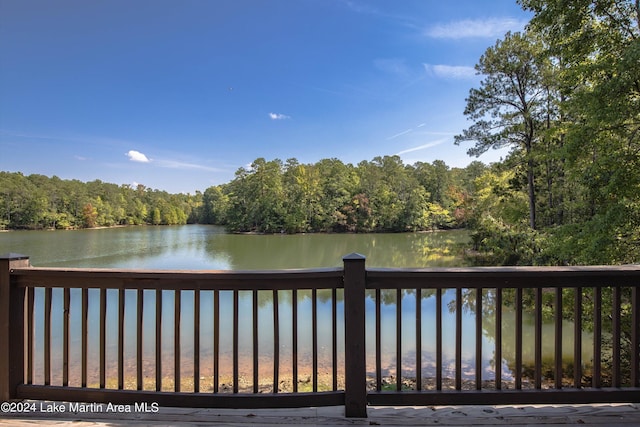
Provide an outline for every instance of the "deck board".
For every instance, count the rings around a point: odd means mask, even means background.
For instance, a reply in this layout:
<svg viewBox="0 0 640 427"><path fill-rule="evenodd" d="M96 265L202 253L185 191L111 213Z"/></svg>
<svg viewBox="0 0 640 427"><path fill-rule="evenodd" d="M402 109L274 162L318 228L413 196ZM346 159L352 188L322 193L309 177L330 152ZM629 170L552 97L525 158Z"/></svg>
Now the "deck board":
<svg viewBox="0 0 640 427"><path fill-rule="evenodd" d="M67 410L63 413L45 413L38 411L26 414L0 413L0 426L56 426L70 424L77 426L108 426L149 425L158 426L171 425L194 426L204 425L257 426L278 426L289 425L312 426L339 425L427 426L512 425L540 425L551 426L568 424L622 426L640 425L640 404L540 405L506 406L448 406L426 407L368 407L368 418L344 418L344 406L330 407L285 409L266 409L244 410L160 407L158 413L109 413L103 412L76 413L70 412L69 403L62 403ZM51 402L36 402L37 407L47 407Z"/></svg>

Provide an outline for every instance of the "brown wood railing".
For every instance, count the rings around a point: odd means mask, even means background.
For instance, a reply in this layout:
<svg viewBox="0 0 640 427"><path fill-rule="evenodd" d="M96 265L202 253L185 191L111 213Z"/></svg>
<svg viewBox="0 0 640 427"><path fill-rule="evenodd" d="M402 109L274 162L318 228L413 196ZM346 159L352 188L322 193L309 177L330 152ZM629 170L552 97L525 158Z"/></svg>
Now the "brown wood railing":
<svg viewBox="0 0 640 427"><path fill-rule="evenodd" d="M434 389L426 393L421 383L422 375L417 375L414 390L402 390L401 351L397 352L395 393L381 392L380 359L380 314L376 316L377 367L376 392L368 394L368 403L379 405L405 405L446 404L563 403L581 403L638 399L640 391L639 333L640 323L640 266L623 266L481 268L431 269L367 269L367 288L375 290L376 312L379 313L380 290L396 291L396 301L401 301L402 291L410 290L418 295L427 290L435 290L436 306L436 376ZM443 358L442 341L443 290L456 290L452 308L455 313L455 381L453 393L444 389L442 379ZM475 316L474 390L462 390L462 314L465 306ZM510 294L509 308L515 312L515 350L512 390L503 390L502 376L504 311L507 307L504 294ZM488 389L482 386L482 355L483 317L491 311L494 323L494 379ZM534 314L534 359L529 387L524 387L523 380L526 370L523 363L523 314L526 304ZM553 352L552 379L543 383L542 343L547 338L543 332L543 309L553 311ZM584 376L582 333L586 326L594 333L590 378ZM424 321L421 317L420 298L416 298L416 343L415 372L421 372L421 333ZM571 331L563 330L563 314L569 314L562 303L571 298L573 327ZM398 303L396 325L396 350L401 346L402 323L401 307ZM563 355L571 359L572 381L568 385L563 370ZM608 355L609 377L605 388L602 382L602 355ZM610 350L603 349L604 317L611 318L610 330L605 332L610 343ZM564 355L562 346L565 336L574 342L572 355ZM583 319L585 306L593 313L593 322L588 326ZM603 311L603 291L610 297L610 311ZM623 349L628 359L626 372L621 369ZM621 328L623 316L628 328ZM593 291L587 298L585 289ZM622 343L623 332L626 340Z"/></svg>
<svg viewBox="0 0 640 427"><path fill-rule="evenodd" d="M640 394L640 266L407 269L365 269L365 257L356 253L343 257L344 268L273 271L162 271L44 268L30 267L28 257L16 254L0 256L0 400L29 399L115 403L147 402L165 406L248 408L345 405L346 417L366 417L366 404L397 405L620 402L637 401ZM240 292L251 295L252 388L246 393L239 389ZM395 384L383 384L382 349L382 296L395 297ZM206 292L212 294L213 338L213 387L203 392L200 381L203 363L201 359L202 295ZM279 297L291 294L291 390L279 393L282 319ZM143 363L143 321L146 304L145 292L156 296L152 310L155 315L154 359L155 388L144 387L144 378L150 376ZM173 295L173 391L163 386L163 296L166 292ZM193 344L191 388L182 390L181 366L186 360L180 343L184 317L182 295L193 292L192 329L188 331ZM448 309L455 314L455 375L453 389L443 386L443 313ZM117 294L117 386L108 387L107 328L108 295ZM331 385L327 391L318 390L319 322L331 322ZM503 389L504 310L513 310L515 326L512 388ZM475 356L472 364L473 388L463 378L463 312L466 308L475 317ZM311 391L298 391L299 369L298 336L302 327L311 331ZM89 384L89 319L90 291L98 306L98 384ZM62 366L52 366L52 290L62 288L62 313L53 314L62 317ZM265 327L273 331L270 377L273 385L267 394L258 387L266 380L260 377L259 336ZM411 300L408 295L413 294L415 318L415 356L408 367L403 360L403 312ZM232 331L231 391L220 390L220 347L221 326ZM483 317L491 313L494 348L494 376L489 388L483 380ZM435 330L435 384L427 385L423 376L423 331ZM72 342L70 313L80 313L80 373L79 386L70 386L71 354L77 351ZM544 314L554 319L552 382L543 371L542 351ZM125 329L135 323L135 389L125 386ZM534 362L530 370L523 361L523 313L530 311L534 317ZM43 289L42 353L34 354L35 289ZM375 316L375 365L373 379L367 372L367 316ZM298 298L300 292L311 292L311 325L300 325ZM258 322L258 293L272 294L270 325ZM318 319L318 291L331 296L331 319ZM593 331L593 360L583 360L582 333L585 328ZM426 296L435 296L435 322L422 316L422 302ZM221 295L231 293L231 320L221 316ZM34 382L34 362L37 358L42 360L42 383ZM572 355L563 354L562 343L569 336L574 342ZM135 321L125 321L125 309L135 301ZM569 315L575 324L571 331L563 329L563 318ZM61 384L52 385L52 373L62 368ZM443 296L449 290L456 294L446 309ZM572 379L567 377L563 360L569 355ZM81 293L79 307L72 303L71 292ZM373 299L374 311L367 314L367 297ZM338 337L344 334L344 354L340 353ZM342 294L344 313L338 311L338 294ZM339 372L344 372L344 385L338 382ZM583 372L589 361L590 379ZM344 330L336 321L344 316ZM408 376L414 379L407 387Z"/></svg>

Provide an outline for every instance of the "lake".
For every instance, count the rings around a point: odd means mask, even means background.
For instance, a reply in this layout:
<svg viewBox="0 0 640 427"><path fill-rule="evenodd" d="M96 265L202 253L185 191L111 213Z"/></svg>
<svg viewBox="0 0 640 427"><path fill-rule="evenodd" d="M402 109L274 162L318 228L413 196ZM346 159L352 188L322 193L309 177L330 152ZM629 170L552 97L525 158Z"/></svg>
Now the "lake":
<svg viewBox="0 0 640 427"><path fill-rule="evenodd" d="M426 233L257 235L227 234L222 227L203 225L138 227L66 231L17 231L0 233L0 253L13 252L29 255L33 266L162 269L225 269L242 270L335 267L342 265L342 257L353 251L367 255L367 267L444 267L464 265L458 245L469 240L468 231L456 230ZM435 298L423 296L421 303L423 318L423 375L435 377ZM395 295L382 305L382 356L383 375L395 374ZM213 293L203 291L201 297L201 355L203 376L208 374L213 351ZM291 292L281 291L279 296L281 375L290 370L292 353L291 318ZM402 341L403 366L409 368L415 358L415 295L408 293L403 296L403 318ZM54 289L52 303L52 351L54 380L60 381L62 349L62 289ZM125 299L125 341L126 375L135 377L135 291L127 291ZM188 376L190 356L193 352L192 329L193 291L182 292L181 346L185 363L183 377ZM117 291L107 291L107 371L114 372L117 359ZM163 298L163 353L167 359L162 370L171 376L173 364L173 293L165 290ZM97 376L99 291L89 290L89 314L90 384ZM445 308L443 315L443 338L444 377L452 377L455 351L455 314ZM71 355L72 377L80 362L80 290L71 290L71 319L72 350ZM463 313L463 357L465 361L464 378L473 378L475 315ZM143 317L145 366L150 366L152 377L155 339L155 309L145 309ZM321 370L330 370L331 348L331 323L319 321L319 365ZM367 300L367 365L375 367L375 322L373 292ZM35 295L35 355L43 349L43 290L38 288ZM486 326L483 342L483 379L494 378L492 363L494 349L492 328ZM266 327L259 333L260 365L268 371L272 349L273 331ZM252 324L252 298L250 292L241 292L239 304L240 328L249 331ZM252 335L241 330L239 344L241 354L247 354L246 364L241 361L241 375L251 377ZM272 315L272 298L270 292L260 292L259 325L269 325ZM299 325L310 324L311 310L310 291L298 293ZM533 332L531 319L525 319L524 362L533 358ZM221 322L221 360L229 360L232 341L230 330ZM311 331L299 330L299 358L304 359L311 353ZM319 292L318 313L319 320L331 315L331 300ZM231 292L221 292L221 319L231 319ZM514 340L512 313L505 307L503 340ZM545 344L542 354L553 355L553 325L545 325ZM144 291L144 307L155 307L155 291ZM510 356L506 349L514 346L504 342L503 378L510 379L506 361ZM453 291L444 292L444 307L456 297ZM42 357L36 357L36 381L42 371ZM565 354L571 354L573 339L565 339ZM343 312L342 292L338 291L338 313ZM338 337L340 360L344 354L343 337ZM309 364L301 360L300 376L304 375ZM344 318L338 315L338 330L342 331ZM589 336L583 339L585 350L589 349Z"/></svg>
<svg viewBox="0 0 640 427"><path fill-rule="evenodd" d="M0 233L0 253L13 252L29 255L33 266L166 269L231 269L235 270L334 267L342 265L342 257L354 251L367 255L367 267L405 267L460 266L463 261L457 253L454 245L468 241L468 233L463 230L429 233L331 234L263 235L229 234L222 227L203 225L181 226L146 226L66 231L16 231Z"/></svg>

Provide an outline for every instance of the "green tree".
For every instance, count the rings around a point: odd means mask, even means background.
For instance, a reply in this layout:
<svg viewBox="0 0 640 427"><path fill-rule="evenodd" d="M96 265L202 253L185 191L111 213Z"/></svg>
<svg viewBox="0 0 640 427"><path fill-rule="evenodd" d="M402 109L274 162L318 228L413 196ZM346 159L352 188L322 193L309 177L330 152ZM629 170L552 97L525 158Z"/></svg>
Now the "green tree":
<svg viewBox="0 0 640 427"><path fill-rule="evenodd" d="M636 262L640 257L640 213L638 201L640 193L640 2L632 0L576 0L571 7L566 7L566 2L558 0L520 0L523 7L535 13L529 27L544 39L548 56L558 57L563 69L556 77L563 96L560 105L562 120L559 131L563 140L564 170L566 180L573 183L574 190L569 199L574 209L565 226L553 233L556 248L563 248L556 261L571 263L582 262L621 263Z"/></svg>
<svg viewBox="0 0 640 427"><path fill-rule="evenodd" d="M406 228L412 231L424 230L431 226L433 222L430 222L429 209L428 194L424 188L419 185L411 190L409 197L405 206L405 213L404 215Z"/></svg>
<svg viewBox="0 0 640 427"><path fill-rule="evenodd" d="M407 177L400 156L377 156L371 162L363 161L358 164L358 170L361 188L359 193L364 196L357 199L358 206L364 206L364 198L368 200L366 210L371 209L368 221L360 221L367 229L383 231L388 230L395 230L399 228L400 217L404 209L404 204L408 197L406 185Z"/></svg>
<svg viewBox="0 0 640 427"><path fill-rule="evenodd" d="M151 223L154 225L160 225L162 222L162 216L159 208L155 207L152 211Z"/></svg>
<svg viewBox="0 0 640 427"><path fill-rule="evenodd" d="M202 202L202 212L201 221L208 224L215 224L222 225L226 223L229 206L229 197L225 194L220 186L213 186L206 189L203 195Z"/></svg>
<svg viewBox="0 0 640 427"><path fill-rule="evenodd" d="M498 265L530 265L536 263L539 251L538 233L530 228L526 221L528 208L526 195L514 186L515 171L506 169L501 165L496 165L476 179L476 187L470 219L472 234L473 249L477 252L474 259L477 264Z"/></svg>
<svg viewBox="0 0 640 427"><path fill-rule="evenodd" d="M301 164L295 159L288 159L286 163L283 179L285 197L287 201L285 205L285 230L288 232L302 232L316 230L322 228L322 208L320 204L321 196L320 178L318 169L313 165L307 165Z"/></svg>
<svg viewBox="0 0 640 427"><path fill-rule="evenodd" d="M475 123L454 138L457 145L465 141L476 141L475 146L468 150L469 155L477 156L492 148L511 147L522 156L526 168L529 211L529 224L532 229L536 229L536 203L534 150L539 138L542 117L544 117L545 101L543 94L543 77L548 64L541 56L542 45L529 34L507 33L505 37L484 53L476 66L476 70L484 76L479 89L471 89L464 114Z"/></svg>
<svg viewBox="0 0 640 427"><path fill-rule="evenodd" d="M251 165L251 169L240 168L236 173L235 179L228 186L230 202L229 216L228 221L231 229L239 231L257 231L270 233L283 231L284 227L284 195L282 179L282 162L278 159L267 161L263 158L258 158Z"/></svg>
<svg viewBox="0 0 640 427"><path fill-rule="evenodd" d="M337 159L333 158L331 159L322 159L314 165L319 175L320 195L319 201L321 216L318 226L318 230L327 231L334 230L338 231L343 230L346 225L346 216L343 209L351 203L352 197L356 194L360 184L360 179L354 167L350 164L345 164Z"/></svg>

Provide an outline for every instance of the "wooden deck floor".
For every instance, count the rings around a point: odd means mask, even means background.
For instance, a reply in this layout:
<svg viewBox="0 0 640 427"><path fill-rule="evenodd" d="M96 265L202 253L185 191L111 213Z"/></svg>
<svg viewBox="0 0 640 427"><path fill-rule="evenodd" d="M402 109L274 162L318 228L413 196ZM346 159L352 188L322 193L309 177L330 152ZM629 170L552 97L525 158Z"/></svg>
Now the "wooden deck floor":
<svg viewBox="0 0 640 427"><path fill-rule="evenodd" d="M640 426L640 404L544 405L510 406L493 406L389 407L368 407L368 419L344 419L344 407L305 408L295 409L264 409L246 410L181 408L159 407L157 413L106 413L104 406L99 412L73 413L69 403L63 403L66 412L49 414L39 410L53 407L51 402L35 402L37 411L30 413L0 413L0 426L57 426L69 424L75 426L177 426L221 425L240 427L271 427L287 425L312 426L355 425L405 426L471 426L476 425L515 426L538 425L550 426L567 424L621 426Z"/></svg>

